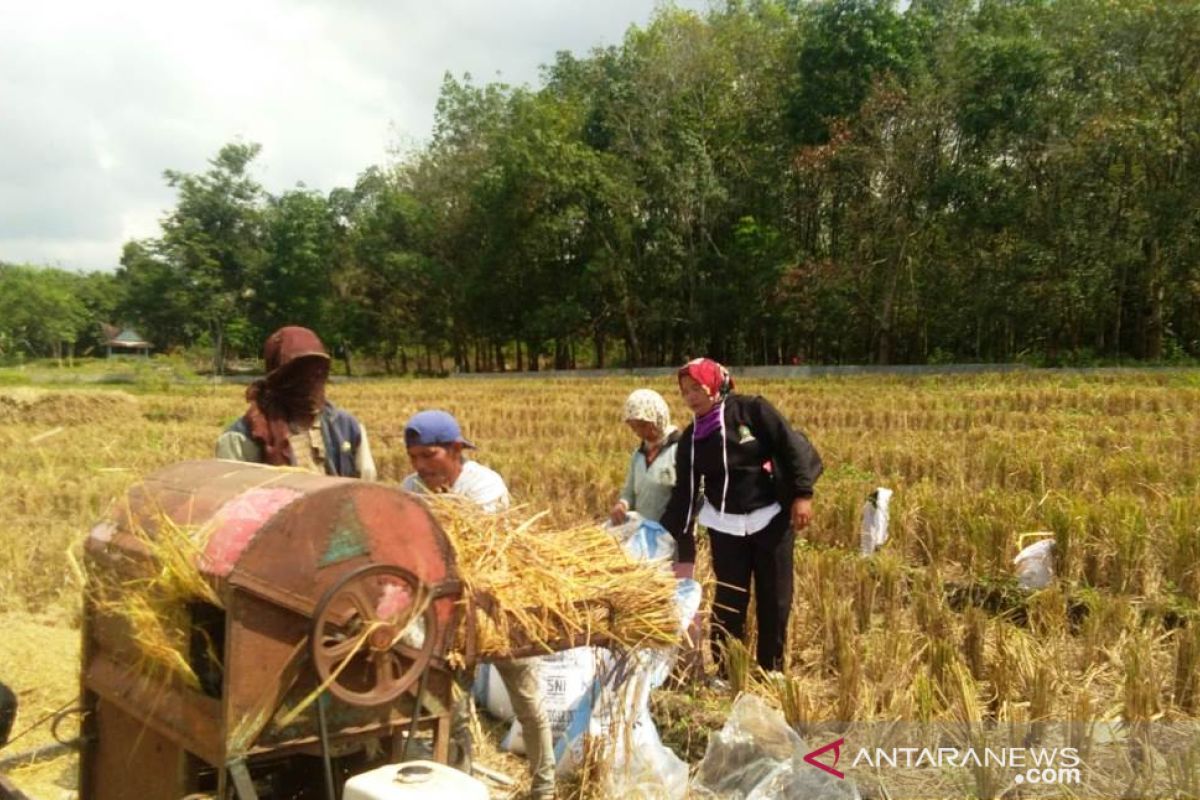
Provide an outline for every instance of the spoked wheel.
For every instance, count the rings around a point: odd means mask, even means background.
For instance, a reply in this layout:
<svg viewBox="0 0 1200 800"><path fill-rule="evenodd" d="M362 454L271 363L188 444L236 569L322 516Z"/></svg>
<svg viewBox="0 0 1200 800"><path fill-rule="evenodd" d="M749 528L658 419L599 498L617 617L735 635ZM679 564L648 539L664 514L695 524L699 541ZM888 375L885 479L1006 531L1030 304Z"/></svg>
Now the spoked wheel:
<svg viewBox="0 0 1200 800"><path fill-rule="evenodd" d="M319 678L337 698L356 706L379 706L395 700L413 685L429 665L438 639L437 621L430 591L415 575L401 567L377 564L367 566L347 575L327 590L315 609L311 639L312 656Z"/></svg>

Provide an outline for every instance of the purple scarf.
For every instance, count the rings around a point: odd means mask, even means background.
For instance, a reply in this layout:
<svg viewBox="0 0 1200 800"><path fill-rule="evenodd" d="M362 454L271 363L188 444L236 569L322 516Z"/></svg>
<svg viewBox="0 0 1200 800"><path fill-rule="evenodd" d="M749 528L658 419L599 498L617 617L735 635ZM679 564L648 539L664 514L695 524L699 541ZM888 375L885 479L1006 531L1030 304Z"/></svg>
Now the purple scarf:
<svg viewBox="0 0 1200 800"><path fill-rule="evenodd" d="M721 427L724 408L723 402L716 404L709 412L695 418L694 423L693 439L698 440L706 438Z"/></svg>

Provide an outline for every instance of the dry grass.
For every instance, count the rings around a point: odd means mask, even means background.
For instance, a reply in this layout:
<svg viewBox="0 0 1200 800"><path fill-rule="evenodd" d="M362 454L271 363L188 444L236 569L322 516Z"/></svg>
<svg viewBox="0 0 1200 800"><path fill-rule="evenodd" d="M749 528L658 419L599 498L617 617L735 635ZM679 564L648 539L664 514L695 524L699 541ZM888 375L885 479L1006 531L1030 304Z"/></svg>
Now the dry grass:
<svg viewBox="0 0 1200 800"><path fill-rule="evenodd" d="M138 414L138 403L136 397L121 391L52 391L27 387L16 387L0 390L0 422L11 424L54 424L62 426L89 423L103 423L115 419L133 420Z"/></svg>
<svg viewBox="0 0 1200 800"><path fill-rule="evenodd" d="M767 396L814 439L828 466L817 492L816 518L796 557L797 596L789 632L789 672L769 688L794 722L852 717L859 720L984 718L1025 722L1041 719L1192 719L1197 712L1197 608L1200 603L1200 372L1187 371L904 378L853 377L800 381L739 380L739 389ZM139 476L166 464L209 455L217 432L242 411L239 386L144 393L112 415L76 417L76 404L60 403L57 413L0 421L0 465L9 481L0 502L0 611L30 613L73 608L77 600L64 552ZM409 471L401 434L404 419L421 408L443 407L458 415L484 462L504 475L517 502L551 511L544 524L564 531L604 516L616 494L633 440L619 419L623 396L644 381L616 379L394 381L333 386L329 395L366 422L384 481L397 481ZM1010 571L1019 533L1049 531L1057 541L1061 579L1049 590L1028 599L1015 590ZM894 488L890 542L869 560L856 556L858 515L866 495L877 485ZM682 423L685 408L667 378L647 382L664 394Z"/></svg>
<svg viewBox="0 0 1200 800"><path fill-rule="evenodd" d="M87 601L97 613L120 621L128 632L139 658L138 671L147 676L172 675L195 688L199 688L199 681L188 659L192 619L186 603L199 600L220 608L222 602L199 569L207 534L206 529L179 525L163 513L154 522L154 534L149 533L130 513L123 498L116 502L110 512L115 520L124 520L123 526L152 558L139 566L137 575L124 574L107 567L96 568L78 549L72 557L73 563L78 564Z"/></svg>

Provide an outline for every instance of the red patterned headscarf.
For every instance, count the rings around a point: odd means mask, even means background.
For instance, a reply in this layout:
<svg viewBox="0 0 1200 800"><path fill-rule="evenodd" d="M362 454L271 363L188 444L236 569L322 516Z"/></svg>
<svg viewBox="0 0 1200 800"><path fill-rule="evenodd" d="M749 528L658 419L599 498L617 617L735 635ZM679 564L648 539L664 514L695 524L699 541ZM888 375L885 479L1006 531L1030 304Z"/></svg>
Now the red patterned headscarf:
<svg viewBox="0 0 1200 800"><path fill-rule="evenodd" d="M287 465L295 463L289 440L291 421L303 419L319 413L325 402L324 390L330 359L321 341L313 331L299 326L287 326L270 335L264 346L264 358L267 374L247 388L246 397L250 404L245 417L250 436L263 447L265 463L273 465Z"/></svg>
<svg viewBox="0 0 1200 800"><path fill-rule="evenodd" d="M733 390L734 382L728 370L716 361L706 358L698 358L690 361L678 370L677 376L681 378L685 376L690 377L706 389L710 397L715 401L719 401Z"/></svg>

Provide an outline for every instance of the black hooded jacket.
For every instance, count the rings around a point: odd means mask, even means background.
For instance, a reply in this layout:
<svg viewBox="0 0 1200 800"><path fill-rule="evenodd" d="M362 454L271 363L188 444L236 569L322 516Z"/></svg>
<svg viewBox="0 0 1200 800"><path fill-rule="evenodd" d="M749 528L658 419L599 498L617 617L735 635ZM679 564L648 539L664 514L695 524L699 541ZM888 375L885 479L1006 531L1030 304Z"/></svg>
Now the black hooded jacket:
<svg viewBox="0 0 1200 800"><path fill-rule="evenodd" d="M691 564L695 559L695 517L703 477L703 495L714 508L730 513L745 514L778 502L787 514L795 498L812 498L815 483L824 469L820 457L805 435L793 429L770 403L760 396L729 394L724 401L724 438L719 430L695 443L695 454L693 459L694 422L683 431L676 452L676 483L661 523L678 541L678 562Z"/></svg>

